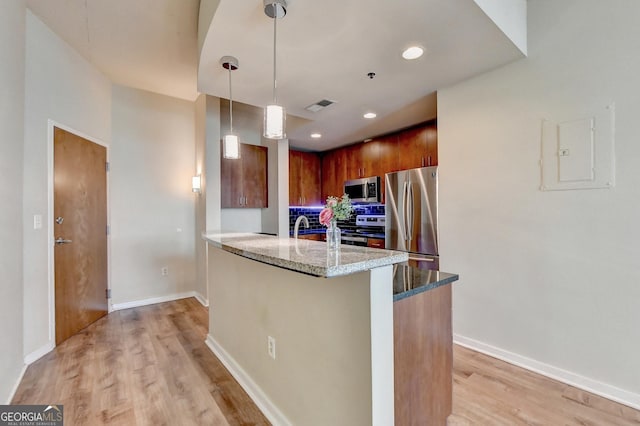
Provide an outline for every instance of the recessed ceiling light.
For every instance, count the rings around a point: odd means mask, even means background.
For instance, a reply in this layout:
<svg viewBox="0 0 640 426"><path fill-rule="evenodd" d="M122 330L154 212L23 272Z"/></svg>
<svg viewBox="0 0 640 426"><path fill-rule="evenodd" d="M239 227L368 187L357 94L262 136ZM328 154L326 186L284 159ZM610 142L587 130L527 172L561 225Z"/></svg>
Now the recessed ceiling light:
<svg viewBox="0 0 640 426"><path fill-rule="evenodd" d="M371 119L375 118L377 116L376 113L370 112L368 112L363 115L364 118Z"/></svg>
<svg viewBox="0 0 640 426"><path fill-rule="evenodd" d="M424 51L422 47L416 46L411 46L403 51L402 56L403 58L407 60L411 60L416 59L423 55Z"/></svg>
<svg viewBox="0 0 640 426"><path fill-rule="evenodd" d="M311 138L318 139L322 137L323 136L319 133L312 133L310 136Z"/></svg>

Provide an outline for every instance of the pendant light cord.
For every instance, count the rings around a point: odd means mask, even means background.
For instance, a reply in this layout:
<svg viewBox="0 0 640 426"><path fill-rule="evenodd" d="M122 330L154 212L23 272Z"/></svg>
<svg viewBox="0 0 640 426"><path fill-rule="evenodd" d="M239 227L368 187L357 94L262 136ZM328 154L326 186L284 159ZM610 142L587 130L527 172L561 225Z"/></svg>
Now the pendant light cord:
<svg viewBox="0 0 640 426"><path fill-rule="evenodd" d="M278 105L277 104L276 87L277 86L276 79L276 43L277 25L276 25L278 17L278 13L277 4L273 3L274 11L274 30L273 35L274 33L274 38L273 47L274 45L273 54L273 94L274 104Z"/></svg>
<svg viewBox="0 0 640 426"><path fill-rule="evenodd" d="M233 133L233 124L232 103L232 89L231 78L232 64L230 63L228 68L229 74L229 93L230 95L229 100L229 104L230 124L230 133Z"/></svg>

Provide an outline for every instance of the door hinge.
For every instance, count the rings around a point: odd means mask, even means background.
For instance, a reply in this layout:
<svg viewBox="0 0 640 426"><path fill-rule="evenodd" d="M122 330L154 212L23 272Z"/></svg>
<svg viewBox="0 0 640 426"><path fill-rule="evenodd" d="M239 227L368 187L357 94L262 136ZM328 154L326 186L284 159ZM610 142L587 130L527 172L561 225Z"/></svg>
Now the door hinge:
<svg viewBox="0 0 640 426"><path fill-rule="evenodd" d="M111 289L106 289L106 298L109 299L111 298Z"/></svg>
<svg viewBox="0 0 640 426"><path fill-rule="evenodd" d="M108 162L105 163L105 168L106 172L109 172L110 170L110 163Z"/></svg>

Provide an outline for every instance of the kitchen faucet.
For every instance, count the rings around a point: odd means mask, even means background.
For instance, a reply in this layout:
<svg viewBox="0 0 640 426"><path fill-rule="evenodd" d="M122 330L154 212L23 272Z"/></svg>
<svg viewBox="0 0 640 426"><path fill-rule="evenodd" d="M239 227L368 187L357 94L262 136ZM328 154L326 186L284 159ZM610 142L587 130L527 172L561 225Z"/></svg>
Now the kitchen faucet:
<svg viewBox="0 0 640 426"><path fill-rule="evenodd" d="M309 228L309 222L307 217L303 215L299 215L295 222L294 229L294 237L297 241L298 237L299 227L301 222L304 222L305 228Z"/></svg>

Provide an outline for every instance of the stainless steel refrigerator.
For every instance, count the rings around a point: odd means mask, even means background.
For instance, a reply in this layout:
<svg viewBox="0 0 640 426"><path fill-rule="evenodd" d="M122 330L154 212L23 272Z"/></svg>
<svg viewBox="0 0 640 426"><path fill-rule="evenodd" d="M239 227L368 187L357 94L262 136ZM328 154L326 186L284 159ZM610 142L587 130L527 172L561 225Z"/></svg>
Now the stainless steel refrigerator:
<svg viewBox="0 0 640 426"><path fill-rule="evenodd" d="M437 166L405 170L386 174L385 183L386 190L385 215L385 249L391 249L409 252L409 264L422 269L439 269L438 232L438 171Z"/></svg>

